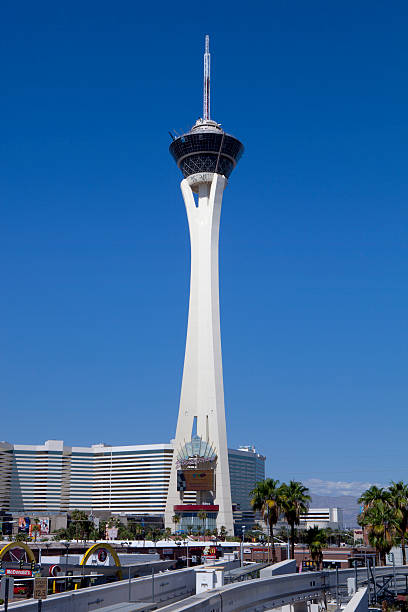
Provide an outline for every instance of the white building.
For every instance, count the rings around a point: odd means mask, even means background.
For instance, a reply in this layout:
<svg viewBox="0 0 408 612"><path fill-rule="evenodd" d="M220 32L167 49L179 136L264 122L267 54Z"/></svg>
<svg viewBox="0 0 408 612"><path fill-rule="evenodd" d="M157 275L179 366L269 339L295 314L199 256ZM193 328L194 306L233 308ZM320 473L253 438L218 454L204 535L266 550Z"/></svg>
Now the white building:
<svg viewBox="0 0 408 612"><path fill-rule="evenodd" d="M321 529L325 529L330 528L334 530L343 529L343 512L341 508L333 507L335 508L310 508L306 515L301 515L300 522L300 528L318 527Z"/></svg>
<svg viewBox="0 0 408 612"><path fill-rule="evenodd" d="M41 514L67 512L78 509L90 512L107 512L125 514L147 514L159 516L164 515L173 453L173 444L114 446L99 444L86 447L73 447L65 445L62 440L49 440L41 445L16 445L0 442L0 510L18 513L36 513ZM249 511L249 494L257 482L265 477L265 458L253 449L245 446L245 450L228 450L230 476L233 502L239 511ZM195 494L189 493L185 499L191 503L195 503ZM235 520L241 520L239 513Z"/></svg>
<svg viewBox="0 0 408 612"><path fill-rule="evenodd" d="M110 446L99 444L88 447L75 447L65 446L61 440L49 440L43 445L10 445L0 447L0 482L8 483L8 487L1 488L3 498L2 505L3 509L13 512L66 512L76 509L97 511L99 510L122 513L136 513L163 514L168 485L173 451L172 444L133 445L129 446Z"/></svg>

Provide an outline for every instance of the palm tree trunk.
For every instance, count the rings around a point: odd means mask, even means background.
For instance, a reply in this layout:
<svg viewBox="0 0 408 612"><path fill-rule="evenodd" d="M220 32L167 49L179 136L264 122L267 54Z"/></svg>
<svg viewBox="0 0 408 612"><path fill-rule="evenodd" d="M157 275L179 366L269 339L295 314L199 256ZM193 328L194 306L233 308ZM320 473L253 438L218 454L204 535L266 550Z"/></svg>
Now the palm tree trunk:
<svg viewBox="0 0 408 612"><path fill-rule="evenodd" d="M272 546L272 563L274 564L277 562L276 553L274 542L274 538L273 525L274 524L270 523L270 535Z"/></svg>
<svg viewBox="0 0 408 612"><path fill-rule="evenodd" d="M295 557L294 553L295 543L295 527L294 523L291 523L291 558L294 559Z"/></svg>
<svg viewBox="0 0 408 612"><path fill-rule="evenodd" d="M405 533L404 533L401 538L402 556L403 565L406 565L406 558L405 541Z"/></svg>

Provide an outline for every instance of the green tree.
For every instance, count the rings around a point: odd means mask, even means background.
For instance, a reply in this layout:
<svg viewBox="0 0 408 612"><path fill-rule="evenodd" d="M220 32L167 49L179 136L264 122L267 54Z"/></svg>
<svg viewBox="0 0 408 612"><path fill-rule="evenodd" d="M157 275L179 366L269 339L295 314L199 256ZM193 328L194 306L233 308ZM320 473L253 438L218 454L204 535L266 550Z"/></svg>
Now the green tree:
<svg viewBox="0 0 408 612"><path fill-rule="evenodd" d="M203 525L202 529L204 534L205 531L205 528L207 516L207 514L204 510L200 510L197 514L198 519L202 521Z"/></svg>
<svg viewBox="0 0 408 612"><path fill-rule="evenodd" d="M174 514L172 518L172 522L174 523L174 533L176 533L176 528L177 526L180 522L180 515L176 514Z"/></svg>
<svg viewBox="0 0 408 612"><path fill-rule="evenodd" d="M17 533L14 539L14 541L19 542L26 542L27 540L27 534L23 532L18 532L20 533Z"/></svg>
<svg viewBox="0 0 408 612"><path fill-rule="evenodd" d="M79 510L74 510L71 514L71 523L74 527L75 531L75 539L80 540L86 541L89 537L90 529L91 531L92 524L89 520L86 512Z"/></svg>
<svg viewBox="0 0 408 612"><path fill-rule="evenodd" d="M391 503L395 510L396 514L396 533L399 543L401 544L402 552L403 565L406 565L406 553L405 546L406 534L408 527L408 485L402 481L396 482L392 481L389 488Z"/></svg>
<svg viewBox="0 0 408 612"><path fill-rule="evenodd" d="M33 521L33 523L31 528L32 532L34 535L34 540L36 543L38 535L40 531L40 522L38 518L34 518Z"/></svg>
<svg viewBox="0 0 408 612"><path fill-rule="evenodd" d="M271 478L268 478L263 481L258 482L256 486L251 492L251 504L254 511L260 511L269 528L272 547L272 562L276 563L277 560L274 542L274 534L273 529L277 522L278 522L281 510L281 502L280 497L281 487L279 487L279 481Z"/></svg>
<svg viewBox="0 0 408 612"><path fill-rule="evenodd" d="M89 533L89 539L94 541L95 543L99 538L99 530L93 526L92 526Z"/></svg>
<svg viewBox="0 0 408 612"><path fill-rule="evenodd" d="M315 526L309 528L306 532L306 542L309 548L310 553L312 561L316 563L317 570L322 569L323 557L323 548L327 542L327 536L326 531Z"/></svg>
<svg viewBox="0 0 408 612"><path fill-rule="evenodd" d="M98 531L99 537L99 539L106 539L106 531L107 521L103 520L102 519L99 523Z"/></svg>
<svg viewBox="0 0 408 612"><path fill-rule="evenodd" d="M118 528L118 539L121 540L132 540L133 538L133 533L131 529L127 526L121 523Z"/></svg>
<svg viewBox="0 0 408 612"><path fill-rule="evenodd" d="M395 508L389 503L389 499L385 498L372 502L358 518L359 524L367 529L368 539L370 544L375 547L380 559L382 565L386 565L386 555L397 541L396 534L396 529L398 522L397 514Z"/></svg>
<svg viewBox="0 0 408 612"><path fill-rule="evenodd" d="M227 532L226 527L222 525L220 528L219 532L219 536L221 540L225 540L226 536L227 536Z"/></svg>
<svg viewBox="0 0 408 612"><path fill-rule="evenodd" d="M383 501L385 503L390 503L390 494L388 490L377 486L373 485L362 494L358 500L358 503L363 505L363 512L370 507L374 505L379 501Z"/></svg>
<svg viewBox="0 0 408 612"><path fill-rule="evenodd" d="M300 521L300 516L307 513L311 499L308 489L301 482L291 480L289 484L283 483L280 488L280 504L287 522L290 527L291 535L291 558L294 558L295 536L295 525L299 525Z"/></svg>
<svg viewBox="0 0 408 612"><path fill-rule="evenodd" d="M170 528L166 528L164 531L164 537L166 540L170 539L171 535L172 535L171 530Z"/></svg>

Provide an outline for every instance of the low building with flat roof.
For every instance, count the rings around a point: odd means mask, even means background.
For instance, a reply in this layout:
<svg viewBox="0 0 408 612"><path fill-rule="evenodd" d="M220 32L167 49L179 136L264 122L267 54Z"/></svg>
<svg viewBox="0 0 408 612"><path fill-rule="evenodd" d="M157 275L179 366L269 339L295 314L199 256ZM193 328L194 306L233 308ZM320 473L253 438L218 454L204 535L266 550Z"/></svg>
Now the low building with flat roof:
<svg viewBox="0 0 408 612"><path fill-rule="evenodd" d="M343 509L336 507L331 508L310 508L307 513L300 516L300 527L303 528L317 527L321 529L325 529L330 528L334 530L343 529Z"/></svg>

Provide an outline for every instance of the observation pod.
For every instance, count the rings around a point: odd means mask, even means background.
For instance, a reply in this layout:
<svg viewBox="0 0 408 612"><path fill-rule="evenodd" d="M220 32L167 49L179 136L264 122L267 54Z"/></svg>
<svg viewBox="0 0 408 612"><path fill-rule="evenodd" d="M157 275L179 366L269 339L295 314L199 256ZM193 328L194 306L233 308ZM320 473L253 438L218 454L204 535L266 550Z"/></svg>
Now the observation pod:
<svg viewBox="0 0 408 612"><path fill-rule="evenodd" d="M169 148L170 152L185 178L197 173L214 173L222 175L228 179L244 151L244 146L239 140L223 131L218 123L210 119L204 120L200 118L189 132L174 139Z"/></svg>

